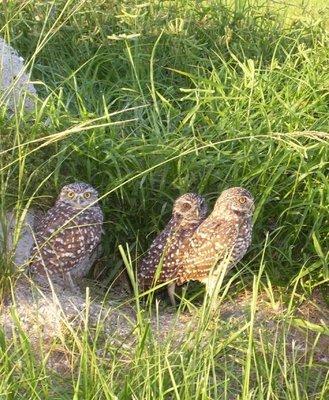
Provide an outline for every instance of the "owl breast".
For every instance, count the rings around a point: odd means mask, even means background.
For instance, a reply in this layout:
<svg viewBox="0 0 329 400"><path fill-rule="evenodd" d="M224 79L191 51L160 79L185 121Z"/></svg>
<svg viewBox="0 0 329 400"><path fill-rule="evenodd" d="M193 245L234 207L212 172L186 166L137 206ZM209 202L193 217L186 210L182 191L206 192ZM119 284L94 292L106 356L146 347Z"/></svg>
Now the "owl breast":
<svg viewBox="0 0 329 400"><path fill-rule="evenodd" d="M233 250L233 254L234 264L238 262L243 258L247 251L251 243L252 239L252 222L251 218L249 218L245 220L240 228Z"/></svg>
<svg viewBox="0 0 329 400"><path fill-rule="evenodd" d="M99 206L94 206L84 210L77 210L65 203L57 202L54 207L50 210L40 224L39 229L36 233L36 242L32 252L32 258L30 266L30 270L34 273L42 275L60 275L70 272L74 272L78 274L79 270L84 270L83 274L86 274L86 265L88 265L88 260L92 252L100 242L102 230L103 215Z"/></svg>

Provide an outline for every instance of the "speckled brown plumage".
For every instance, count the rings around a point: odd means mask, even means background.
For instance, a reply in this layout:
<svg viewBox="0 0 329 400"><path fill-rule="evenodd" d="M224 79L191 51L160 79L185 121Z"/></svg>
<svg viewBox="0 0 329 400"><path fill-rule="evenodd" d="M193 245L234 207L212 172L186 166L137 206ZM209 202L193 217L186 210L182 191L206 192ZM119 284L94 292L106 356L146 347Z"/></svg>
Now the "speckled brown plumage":
<svg viewBox="0 0 329 400"><path fill-rule="evenodd" d="M49 276L53 281L62 283L66 280L72 285L72 278L77 279L85 275L90 267L89 260L96 248L100 242L102 230L103 214L100 207L97 203L98 197L97 191L89 185L84 183L75 183L70 185L64 186L54 206L48 211L46 215L38 225L35 236L35 243L32 253L29 270L37 281L47 281Z"/></svg>
<svg viewBox="0 0 329 400"><path fill-rule="evenodd" d="M193 193L187 193L176 200L173 207L172 217L164 229L153 241L146 255L139 266L138 271L138 279L140 287L145 290L156 284L169 281L173 278L173 273L176 268L175 262L177 253L184 242L192 235L195 230L204 219L207 212L207 207L203 197Z"/></svg>
<svg viewBox="0 0 329 400"><path fill-rule="evenodd" d="M252 233L252 215L254 208L254 201L250 192L245 189L239 187L235 187L225 190L217 200L213 211L206 220L201 223L190 238L180 250L179 256L178 266L175 273L176 277L176 284L180 285L190 280L197 280L206 283L210 295L220 272L221 262L226 259L226 269L230 268L242 259L251 243Z"/></svg>

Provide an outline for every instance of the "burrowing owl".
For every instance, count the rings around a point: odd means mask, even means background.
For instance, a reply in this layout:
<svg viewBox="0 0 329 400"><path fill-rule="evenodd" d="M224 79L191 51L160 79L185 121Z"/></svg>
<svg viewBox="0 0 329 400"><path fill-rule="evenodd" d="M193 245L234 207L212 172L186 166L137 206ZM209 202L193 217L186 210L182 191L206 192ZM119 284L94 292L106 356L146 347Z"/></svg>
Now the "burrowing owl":
<svg viewBox="0 0 329 400"><path fill-rule="evenodd" d="M72 277L75 280L86 275L91 265L91 260L100 243L102 231L103 215L100 207L97 203L98 197L97 191L91 186L85 183L73 183L63 187L55 204L37 226L35 236L35 243L32 253L29 270L35 277L37 281L41 282L48 281L49 278L56 283L69 283L71 287L73 283Z"/></svg>
<svg viewBox="0 0 329 400"><path fill-rule="evenodd" d="M254 208L254 201L250 192L240 187L234 187L224 191L217 200L213 211L206 220L202 222L191 237L181 248L177 269L175 273L176 280L176 284L180 285L190 280L197 280L206 284L207 293L211 296L216 285L218 277L222 273L222 268L229 269L242 259L251 243L252 233L252 215Z"/></svg>
<svg viewBox="0 0 329 400"><path fill-rule="evenodd" d="M153 241L146 255L139 266L138 271L138 281L141 288L145 290L157 284L169 281L174 277L173 274L176 268L176 254L182 245L193 233L206 216L207 210L207 206L203 197L193 193L188 193L179 197L174 203L171 219L164 229ZM171 302L174 303L173 294L171 290L171 285L168 289Z"/></svg>

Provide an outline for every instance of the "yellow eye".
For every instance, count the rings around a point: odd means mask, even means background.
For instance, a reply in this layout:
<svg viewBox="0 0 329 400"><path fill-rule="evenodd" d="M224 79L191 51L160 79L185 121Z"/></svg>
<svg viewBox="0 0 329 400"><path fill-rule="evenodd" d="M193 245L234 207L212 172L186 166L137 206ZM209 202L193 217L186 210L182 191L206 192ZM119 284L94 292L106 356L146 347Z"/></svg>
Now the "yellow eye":
<svg viewBox="0 0 329 400"><path fill-rule="evenodd" d="M245 196L241 196L239 199L239 203L242 204L246 203L247 200Z"/></svg>
<svg viewBox="0 0 329 400"><path fill-rule="evenodd" d="M83 195L85 199L89 199L91 197L91 193L89 192L85 192Z"/></svg>
<svg viewBox="0 0 329 400"><path fill-rule="evenodd" d="M75 193L73 191L69 191L67 194L67 197L72 199L73 197L74 199Z"/></svg>

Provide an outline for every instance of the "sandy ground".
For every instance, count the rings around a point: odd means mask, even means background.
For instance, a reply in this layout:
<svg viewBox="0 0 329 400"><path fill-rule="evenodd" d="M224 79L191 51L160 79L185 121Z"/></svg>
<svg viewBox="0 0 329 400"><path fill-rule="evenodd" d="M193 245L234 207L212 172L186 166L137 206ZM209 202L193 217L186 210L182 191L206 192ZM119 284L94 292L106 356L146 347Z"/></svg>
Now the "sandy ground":
<svg viewBox="0 0 329 400"><path fill-rule="evenodd" d="M130 296L128 286L122 281L112 288L105 301L100 302L90 288L91 297L85 296L86 292L74 293L58 288L54 288L57 293L40 291L27 277L18 279L12 294L3 307L0 317L0 324L3 328L8 339L14 336L19 328L28 334L30 341L38 354L40 345L49 352L48 364L50 368L62 373L71 371L71 364L66 350L66 342L68 335L72 337L87 326L91 336L98 335L95 331L100 326L105 340L115 346L125 348L133 346L136 339L136 322L135 303ZM306 355L309 347L311 351L318 329L324 331L318 338L314 353L315 360L329 365L329 309L320 292L316 291L309 299L301 300L291 313L279 294L274 302L270 300L264 291L258 294L254 328L256 341L258 334L277 334L278 329L286 332L287 345L296 348ZM153 306L154 311L150 321L153 332L160 342L165 339L170 334L176 347L199 322L200 316L197 307L192 310L179 313L161 301L159 307ZM232 333L238 330L250 319L250 305L252 301L252 293L247 290L237 295L233 295L219 305L214 315L222 320ZM211 324L208 331L211 335ZM307 321L305 326L301 321Z"/></svg>

